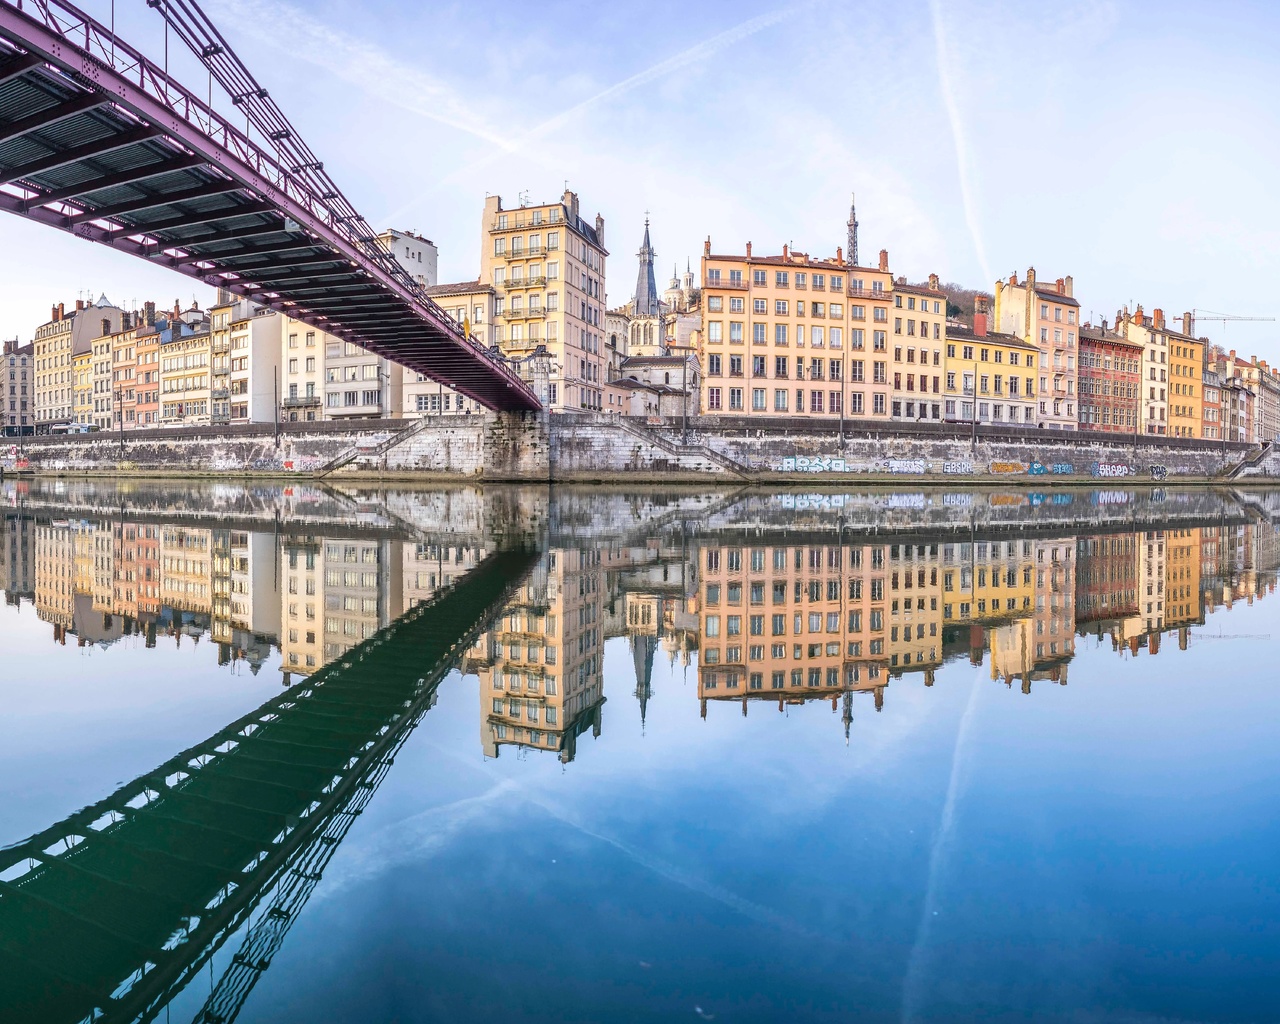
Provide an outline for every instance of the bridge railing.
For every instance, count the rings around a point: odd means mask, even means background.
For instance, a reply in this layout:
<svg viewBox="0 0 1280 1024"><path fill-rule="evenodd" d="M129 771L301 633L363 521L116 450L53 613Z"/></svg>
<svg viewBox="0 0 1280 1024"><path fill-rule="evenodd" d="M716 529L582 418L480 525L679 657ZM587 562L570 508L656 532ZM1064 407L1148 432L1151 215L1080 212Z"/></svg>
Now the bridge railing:
<svg viewBox="0 0 1280 1024"><path fill-rule="evenodd" d="M317 160L305 160L288 166L263 148L233 122L110 29L65 0L0 0L0 19L6 6L84 53L80 62L67 62L71 71L90 85L101 85L94 61L121 77L249 168L262 181L343 242L356 262L372 261L378 276L430 313L458 344L465 344L487 359L488 351L471 340L394 259L388 249L325 175L325 190L317 190L312 180L319 173ZM310 156L310 151L280 114L282 126L273 131L290 134L271 139L279 149L290 148ZM251 97L228 95L232 103L261 106L266 100L266 90L256 88ZM214 59L231 56L228 46L216 53L206 47L207 53L195 55L213 71ZM180 246L165 249L184 256ZM38 205L37 193L28 199Z"/></svg>

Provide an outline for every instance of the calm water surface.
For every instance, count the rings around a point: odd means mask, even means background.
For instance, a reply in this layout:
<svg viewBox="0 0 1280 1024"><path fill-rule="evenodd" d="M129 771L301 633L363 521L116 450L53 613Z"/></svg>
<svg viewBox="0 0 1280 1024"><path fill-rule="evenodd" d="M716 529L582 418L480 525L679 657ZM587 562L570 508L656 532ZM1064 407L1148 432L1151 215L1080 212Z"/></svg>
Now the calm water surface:
<svg viewBox="0 0 1280 1024"><path fill-rule="evenodd" d="M371 1021L1259 1021L1280 1019L1280 705L1276 581L1280 504L1273 495L1164 491L624 494L536 489L364 492L298 487L180 487L6 482L0 567L0 1021Z"/></svg>

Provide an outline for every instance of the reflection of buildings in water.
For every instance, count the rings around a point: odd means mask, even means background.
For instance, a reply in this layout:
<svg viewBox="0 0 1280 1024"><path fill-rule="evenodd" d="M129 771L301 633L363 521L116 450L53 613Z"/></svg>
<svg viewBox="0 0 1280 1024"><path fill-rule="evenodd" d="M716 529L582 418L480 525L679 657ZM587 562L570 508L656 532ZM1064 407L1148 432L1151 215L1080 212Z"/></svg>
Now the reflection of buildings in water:
<svg viewBox="0 0 1280 1024"><path fill-rule="evenodd" d="M1190 529L1166 530L1165 537L1166 546L1165 629L1178 629L1178 648L1186 650L1189 642L1190 626L1204 623L1203 595L1201 585L1201 544L1198 530Z"/></svg>
<svg viewBox="0 0 1280 1024"><path fill-rule="evenodd" d="M1137 534L1118 534L1082 535L1077 541L1076 576L1076 625L1081 631L1112 632L1117 621L1135 615L1138 607Z"/></svg>
<svg viewBox="0 0 1280 1024"><path fill-rule="evenodd" d="M63 632L72 627L74 615L74 585L76 569L74 528L69 522L56 522L36 525L36 560L35 601L38 617L54 626L55 639L65 642Z"/></svg>
<svg viewBox="0 0 1280 1024"><path fill-rule="evenodd" d="M879 708L886 680L921 671L927 686L947 652L948 636L979 663L989 643L997 677L1065 678L1065 662L1072 657L1075 607L1074 540L1064 539L1033 541L972 541L937 544L818 545L797 547L704 547L701 552L703 629L700 641L699 696L704 716L708 701L742 700L769 699L784 705L864 690L875 691Z"/></svg>
<svg viewBox="0 0 1280 1024"><path fill-rule="evenodd" d="M34 602L35 592L35 523L27 516L16 516L0 519L0 580L0 590L4 591L7 602L17 605L23 598Z"/></svg>
<svg viewBox="0 0 1280 1024"><path fill-rule="evenodd" d="M699 551L702 628L699 643L698 695L703 718L709 701L741 701L744 714L750 699L777 701L781 710L789 704L829 698L835 706L838 696L868 689L875 693L878 710L891 653L885 650L886 581L891 571L885 564L885 546L839 545L732 547L704 545ZM905 605L898 639L900 657L914 655L914 629L908 642Z"/></svg>
<svg viewBox="0 0 1280 1024"><path fill-rule="evenodd" d="M392 559L392 543L385 540L301 538L284 543L282 553L281 638L282 670L287 674L309 674L342 654L400 615L403 596L400 551Z"/></svg>
<svg viewBox="0 0 1280 1024"><path fill-rule="evenodd" d="M560 549L547 552L519 595L506 606L490 632L481 636L466 659L464 671L479 676L481 744L486 756L497 757L503 746L555 751L566 764L576 756L576 738L589 729L599 737L604 699L601 616L604 578L599 550Z"/></svg>
<svg viewBox="0 0 1280 1024"><path fill-rule="evenodd" d="M198 617L209 616L212 611L212 579L213 539L212 531L207 529L165 526L161 528L159 541L160 573L160 603L178 613L175 619L180 618L182 612L189 612Z"/></svg>
<svg viewBox="0 0 1280 1024"><path fill-rule="evenodd" d="M404 543L402 563L403 589L402 605L407 609L433 597L440 588L450 586L458 579L475 568L488 554L487 549L462 546L421 543Z"/></svg>
<svg viewBox="0 0 1280 1024"><path fill-rule="evenodd" d="M1076 606L1076 541L1072 538L1056 538L1031 542L1035 594L1031 614L989 630L992 680L1004 680L1010 686L1014 679L1019 679L1022 691L1029 694L1032 681L1043 679L1063 685L1067 684L1067 664L1073 656Z"/></svg>

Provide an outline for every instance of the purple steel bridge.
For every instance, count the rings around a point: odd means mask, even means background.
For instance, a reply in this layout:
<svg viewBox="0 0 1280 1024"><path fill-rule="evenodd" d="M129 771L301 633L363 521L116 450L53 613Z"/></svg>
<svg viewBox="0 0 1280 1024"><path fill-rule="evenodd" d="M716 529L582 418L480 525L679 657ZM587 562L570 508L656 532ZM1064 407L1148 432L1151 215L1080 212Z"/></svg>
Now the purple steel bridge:
<svg viewBox="0 0 1280 1024"><path fill-rule="evenodd" d="M210 74L209 99L201 98L103 25L63 0L0 0L0 209L127 253L252 300L396 362L495 410L532 411L542 407L534 391L500 355L465 336L460 326L428 297L336 187L321 163L193 0L147 0ZM243 119L238 126L212 104L214 83Z"/></svg>

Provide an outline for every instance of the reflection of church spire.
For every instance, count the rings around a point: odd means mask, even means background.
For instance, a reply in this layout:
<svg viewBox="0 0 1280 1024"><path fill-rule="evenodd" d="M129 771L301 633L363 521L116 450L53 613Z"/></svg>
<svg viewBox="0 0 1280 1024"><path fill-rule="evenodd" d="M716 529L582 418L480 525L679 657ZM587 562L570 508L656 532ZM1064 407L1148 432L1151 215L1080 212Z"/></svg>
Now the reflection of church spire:
<svg viewBox="0 0 1280 1024"><path fill-rule="evenodd" d="M641 249L638 254L640 262L636 290L633 302L632 316L656 316L660 313L658 291L656 285L654 266L655 254L650 242L649 221L646 216L644 237Z"/></svg>
<svg viewBox="0 0 1280 1024"><path fill-rule="evenodd" d="M640 704L642 732L646 721L648 700L652 695L651 683L654 657L659 639L654 635L631 636L631 644L636 682L635 694Z"/></svg>

